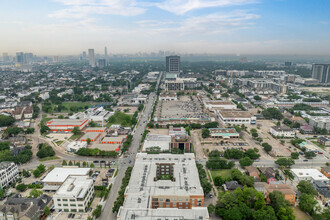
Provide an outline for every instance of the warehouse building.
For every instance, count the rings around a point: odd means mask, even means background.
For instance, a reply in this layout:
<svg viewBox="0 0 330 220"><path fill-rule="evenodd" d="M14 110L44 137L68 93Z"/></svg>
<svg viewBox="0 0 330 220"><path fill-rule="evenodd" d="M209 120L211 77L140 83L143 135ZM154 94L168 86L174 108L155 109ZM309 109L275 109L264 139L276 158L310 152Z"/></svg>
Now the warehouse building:
<svg viewBox="0 0 330 220"><path fill-rule="evenodd" d="M209 218L207 207L204 207L204 193L200 183L198 171L195 162L194 154L190 153L184 154L170 154L165 157L155 154L137 153L136 160L131 176L129 184L125 191L125 200L117 215L117 220L150 220L167 219L171 220L178 219L189 219L208 220Z"/></svg>
<svg viewBox="0 0 330 220"><path fill-rule="evenodd" d="M81 130L85 128L89 121L88 119L51 119L50 121L46 122L47 126L49 127L50 131L57 132L70 132L72 131L74 127L78 127Z"/></svg>

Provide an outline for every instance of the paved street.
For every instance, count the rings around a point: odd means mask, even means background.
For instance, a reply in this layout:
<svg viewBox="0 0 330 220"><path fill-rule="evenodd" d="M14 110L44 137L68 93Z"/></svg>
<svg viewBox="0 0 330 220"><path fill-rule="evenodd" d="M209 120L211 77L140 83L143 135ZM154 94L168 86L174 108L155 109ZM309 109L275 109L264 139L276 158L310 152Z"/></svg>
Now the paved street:
<svg viewBox="0 0 330 220"><path fill-rule="evenodd" d="M123 158L118 161L118 168L119 170L115 182L114 182L107 200L103 208L102 214L99 219L104 220L110 220L116 219L116 213L112 213L112 208L115 200L116 200L121 184L123 176L124 177L127 166L134 166L136 154L138 152L141 141L142 136L146 128L147 122L148 124L150 114L151 114L154 102L156 97L156 93L152 93L149 95L149 99L144 112L137 126L136 127L131 146L127 155ZM157 82L156 91L157 91L159 84L162 75L160 75Z"/></svg>

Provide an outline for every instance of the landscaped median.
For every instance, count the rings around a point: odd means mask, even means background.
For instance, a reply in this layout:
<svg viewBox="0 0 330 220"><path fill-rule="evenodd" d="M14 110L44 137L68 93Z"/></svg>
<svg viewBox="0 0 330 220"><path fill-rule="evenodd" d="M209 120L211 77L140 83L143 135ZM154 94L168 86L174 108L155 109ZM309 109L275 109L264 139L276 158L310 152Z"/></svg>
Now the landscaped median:
<svg viewBox="0 0 330 220"><path fill-rule="evenodd" d="M120 207L123 205L124 201L124 193L127 186L128 186L132 171L133 167L128 167L126 170L124 178L122 180L122 184L120 189L118 193L118 196L115 202L114 203L114 207L113 205L112 211L113 213L118 212Z"/></svg>

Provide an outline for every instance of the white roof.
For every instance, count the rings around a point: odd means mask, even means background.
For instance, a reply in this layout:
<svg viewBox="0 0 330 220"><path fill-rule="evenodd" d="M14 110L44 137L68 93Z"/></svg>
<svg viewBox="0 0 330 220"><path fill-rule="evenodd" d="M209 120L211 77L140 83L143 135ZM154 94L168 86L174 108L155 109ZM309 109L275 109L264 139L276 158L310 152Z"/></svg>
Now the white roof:
<svg viewBox="0 0 330 220"><path fill-rule="evenodd" d="M86 142L78 141L72 141L74 142L70 142L66 147L67 150L73 149L78 150L81 148L85 148L87 147L87 143Z"/></svg>
<svg viewBox="0 0 330 220"><path fill-rule="evenodd" d="M93 181L89 176L85 175L86 176L68 176L64 183L61 186L56 192L54 196L55 198L58 197L69 197L80 198L84 198L89 189L93 184Z"/></svg>
<svg viewBox="0 0 330 220"><path fill-rule="evenodd" d="M159 146L161 151L168 151L170 146L171 138L169 135L165 135L151 134L147 134L147 136L144 142L143 147L143 151L146 151L147 148L158 146L158 148Z"/></svg>
<svg viewBox="0 0 330 220"><path fill-rule="evenodd" d="M322 180L328 181L328 178L319 171L320 170L314 169L291 169L292 172L299 178L312 178L314 180L319 180L324 181Z"/></svg>
<svg viewBox="0 0 330 220"><path fill-rule="evenodd" d="M55 168L50 172L47 175L43 180L44 183L51 182L63 183L67 178L70 175L88 175L90 168L68 168L64 167L66 168Z"/></svg>
<svg viewBox="0 0 330 220"><path fill-rule="evenodd" d="M193 219L202 220L209 219L208 211L206 207L201 207L183 210L185 209L170 208L162 209L163 208L153 209L150 208L150 202L152 197L173 196L183 197L187 199L190 196L204 196L203 190L200 184L198 172L195 161L194 154L190 153L184 154L154 154L138 153L136 157L136 161L132 172L129 184L125 191L126 199L125 197L124 205L118 213L119 219L134 219L131 214L135 214L135 219L157 220L159 219L163 220L167 219L171 220L178 219L178 216L182 216L182 219ZM173 176L176 181L166 180L159 180L155 181L157 166L158 163L165 163L172 164L173 168Z"/></svg>

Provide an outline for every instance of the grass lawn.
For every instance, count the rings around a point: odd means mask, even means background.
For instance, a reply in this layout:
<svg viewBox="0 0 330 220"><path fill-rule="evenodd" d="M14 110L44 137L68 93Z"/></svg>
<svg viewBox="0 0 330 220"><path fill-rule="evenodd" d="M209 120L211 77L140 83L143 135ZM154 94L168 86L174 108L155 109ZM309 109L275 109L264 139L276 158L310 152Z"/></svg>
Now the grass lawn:
<svg viewBox="0 0 330 220"><path fill-rule="evenodd" d="M64 111L70 111L71 106L72 107L79 108L85 108L85 106L88 106L89 107L97 105L97 103L89 102L64 102L61 104L67 108L68 109Z"/></svg>
<svg viewBox="0 0 330 220"><path fill-rule="evenodd" d="M220 170L212 170L211 173L213 179L217 176L221 176L225 178L225 179L231 176L231 169L224 169Z"/></svg>
<svg viewBox="0 0 330 220"><path fill-rule="evenodd" d="M310 217L298 207L292 207L292 208L294 212L295 217L296 215L296 219L303 220L309 220L313 218Z"/></svg>
<svg viewBox="0 0 330 220"><path fill-rule="evenodd" d="M95 196L97 197L101 197L102 191L103 190L95 190Z"/></svg>
<svg viewBox="0 0 330 220"><path fill-rule="evenodd" d="M42 116L41 124L43 124L52 119L53 118L47 118L47 116L48 115L44 114Z"/></svg>
<svg viewBox="0 0 330 220"><path fill-rule="evenodd" d="M65 141L58 141L55 143L59 146Z"/></svg>
<svg viewBox="0 0 330 220"><path fill-rule="evenodd" d="M131 126L132 124L132 119L133 115L129 115L122 112L114 112L116 113L109 118L109 122L106 125L106 127L110 127L113 124L119 124L123 126Z"/></svg>
<svg viewBox="0 0 330 220"><path fill-rule="evenodd" d="M322 145L316 141L310 141L322 149L325 149L325 146Z"/></svg>
<svg viewBox="0 0 330 220"><path fill-rule="evenodd" d="M83 134L78 134L76 135L72 135L70 138L70 140L75 140L81 136Z"/></svg>
<svg viewBox="0 0 330 220"><path fill-rule="evenodd" d="M40 163L41 162L52 160L55 160L60 159L60 158L56 156L51 156L53 157L47 157L39 159Z"/></svg>

